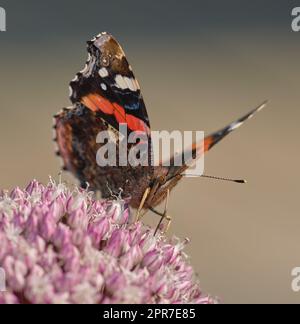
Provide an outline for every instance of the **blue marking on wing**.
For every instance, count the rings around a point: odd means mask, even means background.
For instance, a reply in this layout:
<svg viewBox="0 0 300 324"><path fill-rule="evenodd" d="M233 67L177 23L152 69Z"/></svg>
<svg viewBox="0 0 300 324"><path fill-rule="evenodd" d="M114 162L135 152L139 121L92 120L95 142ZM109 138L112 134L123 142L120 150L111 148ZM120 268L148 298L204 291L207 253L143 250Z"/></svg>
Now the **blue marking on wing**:
<svg viewBox="0 0 300 324"><path fill-rule="evenodd" d="M140 104L138 101L137 103L127 104L124 105L125 109L132 110L138 110L140 108Z"/></svg>

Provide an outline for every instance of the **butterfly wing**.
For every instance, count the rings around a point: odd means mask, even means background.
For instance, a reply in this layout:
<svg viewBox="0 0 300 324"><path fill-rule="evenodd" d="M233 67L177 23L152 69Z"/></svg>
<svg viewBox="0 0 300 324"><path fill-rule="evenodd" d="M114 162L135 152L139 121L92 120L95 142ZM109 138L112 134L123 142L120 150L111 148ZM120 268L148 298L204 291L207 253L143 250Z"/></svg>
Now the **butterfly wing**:
<svg viewBox="0 0 300 324"><path fill-rule="evenodd" d="M70 84L70 98L73 104L80 102L93 111L97 112L107 122L118 131L120 124L127 124L128 131L138 131L150 134L150 124L144 102L139 85L126 58L125 54L119 43L110 35L106 33L102 33L87 43L88 59L84 69L77 74Z"/></svg>
<svg viewBox="0 0 300 324"><path fill-rule="evenodd" d="M77 74L70 84L70 98L73 104L71 108L64 110L55 116L56 141L58 145L58 154L63 158L64 169L70 171L79 179L82 187L89 183L91 190L101 190L103 198L110 197L112 191L117 193L121 187L125 197L132 195L134 204L138 204L144 191L149 185L152 178L153 167L133 166L129 165L120 167L118 160L115 166L98 166L96 157L98 151L104 144L95 142L99 132L109 130L113 132L116 142L116 157L119 157L119 124L127 124L128 132L144 133L148 142L148 147L146 159L151 160L151 148L150 125L148 116L138 83L135 78L130 66L121 47L113 37L105 32L88 42L87 48L89 53L85 68ZM128 144L127 149L133 146L135 144Z"/></svg>
<svg viewBox="0 0 300 324"><path fill-rule="evenodd" d="M88 183L91 190L97 191L101 191L103 199L111 197L111 193L117 194L122 190L124 198L132 197L130 204L135 207L139 204L141 197L151 181L153 173L153 166L146 167L139 165L134 167L129 164L125 166L119 166L117 161L117 165L109 165L99 166L97 162L97 154L104 144L96 142L97 135L102 131L107 131L109 126L98 113L91 110L79 102L69 109L65 109L55 116L55 127L56 141L58 148L57 154L62 158L64 166L63 169L72 173L80 182L81 186L85 188ZM116 144L116 157L119 157L119 150L118 133L116 132L111 135L115 136Z"/></svg>
<svg viewBox="0 0 300 324"><path fill-rule="evenodd" d="M230 133L241 126L245 122L254 116L257 112L261 110L266 106L266 102L252 110L246 115L218 131L213 133L205 138L201 143L196 143L192 145L188 152L181 152L181 160L185 163L181 166L176 165L175 161L179 161L178 156L170 158L170 166L163 166L163 162L159 169L159 173L164 175L164 181L155 193L151 202L151 206L155 206L162 202L167 196L167 192L173 189L177 184L184 176L184 173L194 164L196 159L201 157L220 141ZM185 156L189 156L193 158L193 160L185 161Z"/></svg>
<svg viewBox="0 0 300 324"><path fill-rule="evenodd" d="M190 152L184 154L184 151L182 154L182 161L184 161L184 156L191 156L194 160L196 157L200 158L203 154L207 152L215 145L219 142L229 134L244 124L248 120L252 118L256 113L260 111L266 106L267 102L265 102L260 105L242 117L235 121L231 123L227 126L216 132L215 132L208 136L204 138L204 141L200 143L194 143L192 147L189 150ZM175 158L171 158L171 166L169 167L167 179L170 180L177 177L182 177L184 172L192 166L194 161L185 161L184 165L180 166L174 165Z"/></svg>

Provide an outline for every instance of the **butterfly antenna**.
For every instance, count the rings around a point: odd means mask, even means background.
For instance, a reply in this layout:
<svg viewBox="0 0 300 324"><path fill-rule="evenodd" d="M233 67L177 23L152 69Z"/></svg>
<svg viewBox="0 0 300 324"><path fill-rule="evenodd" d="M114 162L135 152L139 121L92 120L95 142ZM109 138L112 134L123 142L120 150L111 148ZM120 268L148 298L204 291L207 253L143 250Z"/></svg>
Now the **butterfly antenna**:
<svg viewBox="0 0 300 324"><path fill-rule="evenodd" d="M248 182L244 179L235 179L220 177L213 176L207 175L202 175L202 177L211 179L218 180L233 182L242 184L246 184Z"/></svg>

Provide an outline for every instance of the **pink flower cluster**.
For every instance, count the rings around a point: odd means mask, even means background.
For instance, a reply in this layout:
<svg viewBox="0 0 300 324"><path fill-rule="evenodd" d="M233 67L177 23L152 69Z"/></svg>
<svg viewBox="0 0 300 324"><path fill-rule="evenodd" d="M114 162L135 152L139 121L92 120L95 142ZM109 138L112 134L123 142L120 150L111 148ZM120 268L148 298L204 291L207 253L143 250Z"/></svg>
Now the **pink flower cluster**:
<svg viewBox="0 0 300 324"><path fill-rule="evenodd" d="M0 193L0 267L5 275L6 292L0 292L0 303L23 303L27 304L48 303L76 303L80 304L113 303L215 303L213 299L202 294L192 268L187 261L183 249L186 243L182 243L175 239L168 239L162 235L154 235L153 230L141 223L130 223L130 211L126 202L120 199L108 201L98 201L93 198L93 193L76 188L70 189L63 183L56 183L52 179L46 187L33 180L24 191L16 187L11 193L5 192Z"/></svg>

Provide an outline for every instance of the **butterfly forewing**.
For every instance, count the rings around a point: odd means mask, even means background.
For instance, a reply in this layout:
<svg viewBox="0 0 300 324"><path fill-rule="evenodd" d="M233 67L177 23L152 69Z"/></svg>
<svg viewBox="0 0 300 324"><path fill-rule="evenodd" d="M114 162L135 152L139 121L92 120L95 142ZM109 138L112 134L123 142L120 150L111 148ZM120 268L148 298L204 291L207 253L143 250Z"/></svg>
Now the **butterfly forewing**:
<svg viewBox="0 0 300 324"><path fill-rule="evenodd" d="M87 48L88 52L88 59L85 68L77 74L70 84L71 91L70 98L73 103L80 102L90 109L97 112L112 126L118 130L120 124L125 123L128 127L129 131L141 131L150 134L150 125L149 120L139 85L126 58L125 54L119 43L110 35L106 33L102 33L92 40L88 42Z"/></svg>

